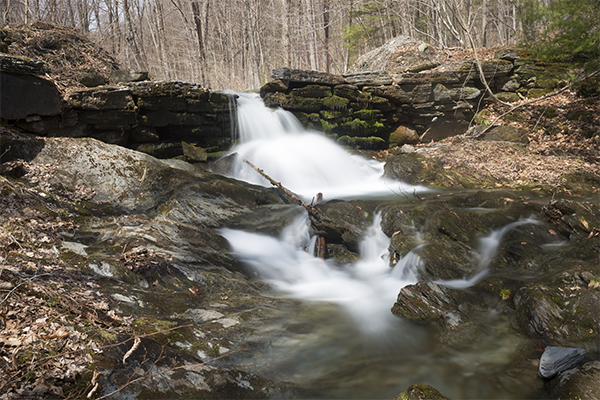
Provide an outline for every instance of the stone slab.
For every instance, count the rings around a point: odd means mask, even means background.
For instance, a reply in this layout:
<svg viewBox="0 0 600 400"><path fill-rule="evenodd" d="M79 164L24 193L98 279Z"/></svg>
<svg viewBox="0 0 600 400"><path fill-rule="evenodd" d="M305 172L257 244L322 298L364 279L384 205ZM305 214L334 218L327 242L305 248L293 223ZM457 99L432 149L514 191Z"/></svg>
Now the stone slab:
<svg viewBox="0 0 600 400"><path fill-rule="evenodd" d="M10 120L23 119L30 115L52 116L60 114L62 110L62 99L60 94L53 82L33 75L15 74L4 72L0 72L0 118Z"/></svg>

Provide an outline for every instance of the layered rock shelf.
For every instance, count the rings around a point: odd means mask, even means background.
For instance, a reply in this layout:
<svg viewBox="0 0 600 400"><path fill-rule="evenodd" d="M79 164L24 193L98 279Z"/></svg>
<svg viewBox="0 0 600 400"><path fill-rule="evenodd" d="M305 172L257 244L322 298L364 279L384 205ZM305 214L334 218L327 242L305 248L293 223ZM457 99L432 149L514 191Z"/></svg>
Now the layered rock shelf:
<svg viewBox="0 0 600 400"><path fill-rule="evenodd" d="M170 158L183 156L189 161L205 161L208 154L228 149L232 143L231 114L235 105L235 96L211 91L203 88L197 84L175 81L156 82L152 81L132 82L111 86L101 86L69 92L63 96L51 81L38 76L37 64L24 58L1 55L0 60L0 73L2 80L2 98L0 115L2 119L28 132L41 136L92 137L110 144L118 144L148 153L160 158Z"/></svg>
<svg viewBox="0 0 600 400"><path fill-rule="evenodd" d="M434 141L465 132L476 113L489 99L476 62L467 61L431 71L427 68L418 72L391 74L385 71L359 72L344 75L280 68L273 70L272 80L261 88L261 94L269 107L279 107L293 112L306 127L332 135L342 144L372 149L393 147L397 145ZM524 64L516 62L516 54L504 52L496 59L482 62L481 68L486 81L498 96L507 101L514 101L520 98L516 91L522 89L523 83L535 85L535 80L525 80L517 72Z"/></svg>
<svg viewBox="0 0 600 400"><path fill-rule="evenodd" d="M146 75L130 71L113 81L120 83L73 91L62 95L53 82L41 76L41 63L20 57L0 55L2 94L0 118L28 132L44 136L94 137L107 143L123 145L162 158L181 157L189 161L204 161L211 156L216 157L233 145L235 137L232 127L237 96L208 90L198 84L175 81L119 82L143 79ZM273 80L265 84L260 91L266 105L291 111L306 128L325 133L342 145L352 148L380 150L402 145L435 141L466 132L477 113L489 100L478 66L472 61L445 64L431 63L411 68L406 73L392 74L386 71L356 72L343 75L286 68L273 69ZM498 97L506 102L550 92L557 84L557 80L539 78L541 72L531 63L520 61L514 52L505 51L497 53L497 59L482 62L481 67L485 80ZM522 132L504 132L490 130L489 140L521 141Z"/></svg>

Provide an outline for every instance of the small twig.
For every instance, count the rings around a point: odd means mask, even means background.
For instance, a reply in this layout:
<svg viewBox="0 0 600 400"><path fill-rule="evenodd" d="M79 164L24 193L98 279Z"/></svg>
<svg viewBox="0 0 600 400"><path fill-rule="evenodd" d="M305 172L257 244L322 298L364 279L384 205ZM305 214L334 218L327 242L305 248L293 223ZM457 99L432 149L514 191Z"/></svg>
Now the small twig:
<svg viewBox="0 0 600 400"><path fill-rule="evenodd" d="M22 246L14 236L12 233L8 232L8 234L12 240L12 241L18 245L21 250L24 250L23 246Z"/></svg>
<svg viewBox="0 0 600 400"><path fill-rule="evenodd" d="M538 118L534 126L531 130L533 132L535 132L535 130L541 119L544 115L545 114L547 109L548 109L548 106L546 106L543 111Z"/></svg>
<svg viewBox="0 0 600 400"><path fill-rule="evenodd" d="M44 274L36 275L20 283L16 286L6 295L2 301L0 301L0 305L6 301L10 295L20 287L24 285L29 282L33 281L33 280L42 276L49 275L51 275L47 273Z"/></svg>
<svg viewBox="0 0 600 400"><path fill-rule="evenodd" d="M123 360L123 364L125 364L125 362L130 355L138 348L141 342L140 338L137 336L136 335L132 348L124 355Z"/></svg>
<svg viewBox="0 0 600 400"><path fill-rule="evenodd" d="M272 185L276 186L281 189L284 193L295 201L299 205L307 209L309 206L303 201L297 197L290 191L281 184L281 183L274 180L264 172L264 171L253 164L245 158L243 158L244 163L245 162L258 172L262 176L269 181Z"/></svg>
<svg viewBox="0 0 600 400"><path fill-rule="evenodd" d="M7 152L11 150L11 146L9 145L7 149L0 155L0 161L1 159Z"/></svg>

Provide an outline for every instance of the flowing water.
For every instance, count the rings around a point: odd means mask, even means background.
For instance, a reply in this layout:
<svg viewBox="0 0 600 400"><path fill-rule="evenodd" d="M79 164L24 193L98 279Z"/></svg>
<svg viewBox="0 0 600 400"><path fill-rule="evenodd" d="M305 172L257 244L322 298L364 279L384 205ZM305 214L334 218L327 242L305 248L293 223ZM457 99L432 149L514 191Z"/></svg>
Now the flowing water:
<svg viewBox="0 0 600 400"><path fill-rule="evenodd" d="M470 347L454 351L438 346L434 332L430 327L418 325L394 316L389 312L401 288L417 281L415 272L421 262L419 253L425 243L418 246L398 261L394 268L390 268L388 249L391 240L380 230L381 216L376 212L372 227L366 233L360 248L360 261L345 266L313 257L311 251L315 239L311 237L308 218L304 213L276 237L223 228L220 233L229 241L233 252L257 276L271 284L273 296L291 297L303 301L301 309L288 319L289 334L272 338L269 346L238 365L269 378L292 382L321 398L393 398L412 383L429 383L451 398L522 398L530 393L533 379L515 378L504 372L520 342L511 331L509 319L495 313L482 315L490 331ZM356 156L352 156L322 135L305 131L289 112L267 110L256 95L240 94L238 116L240 144L233 150L258 166L274 179L309 201L317 192L322 192L325 199L340 198L349 199L367 196L395 196L391 188L400 188L406 192L423 191L428 189L382 179L383 164ZM534 221L525 219L507 225L483 237L476 252L474 274L465 279L438 283L457 288L471 287L488 274L488 267L504 234L519 225ZM268 182L241 160L233 174L235 178L267 186Z"/></svg>

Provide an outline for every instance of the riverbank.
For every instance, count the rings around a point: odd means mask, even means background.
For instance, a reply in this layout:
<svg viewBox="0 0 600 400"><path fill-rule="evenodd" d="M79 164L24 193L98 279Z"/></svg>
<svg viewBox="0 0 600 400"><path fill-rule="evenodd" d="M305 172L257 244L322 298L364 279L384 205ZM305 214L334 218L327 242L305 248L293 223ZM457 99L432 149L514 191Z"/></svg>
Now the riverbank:
<svg viewBox="0 0 600 400"><path fill-rule="evenodd" d="M600 116L595 110L600 109L600 97L578 97L574 92L566 91L556 96L519 108L505 115L509 107L494 103L485 110L485 126L492 122L499 126L505 126L521 130L526 136L527 141L517 142L494 140L478 140L469 133L435 142L415 145L416 153L426 160L433 161L408 180L412 183L421 182L427 185L446 188L506 188L538 191L550 195L596 196L600 191ZM384 160L402 152L397 148L377 153L374 158Z"/></svg>

